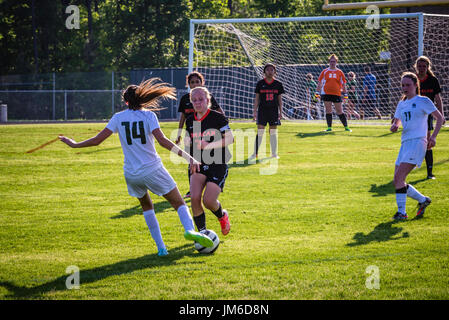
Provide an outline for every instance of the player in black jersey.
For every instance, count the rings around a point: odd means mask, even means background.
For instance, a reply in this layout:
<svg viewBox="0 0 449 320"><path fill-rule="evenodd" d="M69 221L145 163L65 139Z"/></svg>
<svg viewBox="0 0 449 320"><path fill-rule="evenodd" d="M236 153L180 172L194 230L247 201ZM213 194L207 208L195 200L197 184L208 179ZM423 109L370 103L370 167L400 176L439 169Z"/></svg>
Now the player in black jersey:
<svg viewBox="0 0 449 320"><path fill-rule="evenodd" d="M201 163L200 171L192 174L190 183L191 203L195 223L199 232L206 230L206 220L204 210L202 204L208 209L212 211L219 220L222 232L225 236L229 233L230 229L229 217L227 211L222 209L221 203L218 200L218 196L223 190L228 173L228 167L227 163L230 159L231 155L227 147L228 145L233 143L234 139L228 121L224 115L210 109L210 103L211 99L209 91L204 87L195 87L190 94L192 103L195 111L186 120L186 128L188 135L185 139L190 148L190 153L192 157Z"/></svg>
<svg viewBox="0 0 449 320"><path fill-rule="evenodd" d="M442 100L440 95L441 91L440 85L438 80L435 76L431 69L431 62L429 58L425 56L420 56L416 61L414 67L420 82L420 93L422 96L426 96L432 101L443 116L444 118L443 105ZM429 147L425 156L427 171L427 179L435 179L435 176L433 174L433 150ZM433 119L432 115L428 115L428 133L427 138L428 140L434 127L433 124Z"/></svg>
<svg viewBox="0 0 449 320"><path fill-rule="evenodd" d="M190 100L190 92L181 97L178 109L178 112L181 113L179 121L178 134L175 143L179 144L181 140L181 135L184 124L187 117L194 112L193 106ZM195 71L190 73L186 76L186 84L190 89L194 89L195 87L204 86L205 80L203 75L199 71ZM211 94L211 106L210 108L224 114L224 112L215 99ZM184 195L184 199L190 197L190 191ZM189 184L190 182L190 175L191 177L190 169L188 169Z"/></svg>
<svg viewBox="0 0 449 320"><path fill-rule="evenodd" d="M277 70L273 64L266 64L264 67L264 74L265 78L259 81L256 86L255 95L253 117L257 124L258 132L256 136L255 149L254 153L250 158L258 158L258 151L261 144L266 125L269 124L270 136L271 157L278 158L277 147L277 126L281 125L282 111L283 106L282 99L282 94L285 92L282 83L274 78Z"/></svg>

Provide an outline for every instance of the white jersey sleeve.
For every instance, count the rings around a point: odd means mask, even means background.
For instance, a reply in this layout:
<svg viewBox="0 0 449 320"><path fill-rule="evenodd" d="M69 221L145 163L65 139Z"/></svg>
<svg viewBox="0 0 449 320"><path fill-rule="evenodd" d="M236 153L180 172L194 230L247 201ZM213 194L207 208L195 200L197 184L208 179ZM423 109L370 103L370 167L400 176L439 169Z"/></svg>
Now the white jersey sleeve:
<svg viewBox="0 0 449 320"><path fill-rule="evenodd" d="M427 122L429 114L437 110L434 104L429 98L422 96L417 96L413 97L415 98L404 100L399 102L397 109L395 113L395 117L401 120L403 128L402 137L402 142L410 139L423 138L427 136L428 127Z"/></svg>
<svg viewBox="0 0 449 320"><path fill-rule="evenodd" d="M118 131L118 127L117 114L114 114L112 118L109 121L106 127L107 128L113 132L113 133L117 133Z"/></svg>

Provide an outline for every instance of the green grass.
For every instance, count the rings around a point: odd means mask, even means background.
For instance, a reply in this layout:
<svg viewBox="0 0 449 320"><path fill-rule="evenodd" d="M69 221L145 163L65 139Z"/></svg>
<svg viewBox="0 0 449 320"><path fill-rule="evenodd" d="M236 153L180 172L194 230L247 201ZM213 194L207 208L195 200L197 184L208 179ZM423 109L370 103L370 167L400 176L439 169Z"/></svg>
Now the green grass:
<svg viewBox="0 0 449 320"><path fill-rule="evenodd" d="M388 126L352 125L353 133L344 132L340 124L335 124L333 133L324 134L324 123L285 123L279 129L279 159L276 174L261 175L261 169L267 168L269 162L232 164L221 201L230 214L232 229L228 236L221 236L221 245L213 256L199 255L190 243L183 239L183 230L176 213L163 198L152 195L163 236L170 253L166 258L158 257L136 199L128 196L122 170L123 155L116 134L97 147L72 150L58 141L32 153L25 152L55 138L60 132L80 141L97 133L105 124L0 125L0 299L338 299L449 299L449 167L449 130L445 127L438 137L434 155L436 181L425 180L425 166L411 173L407 181L433 200L423 219L414 220L416 201L408 200L407 207L410 221L394 223L391 218L397 209L392 181L395 160L400 144L400 134L389 134ZM186 165L171 163L169 152L157 146L159 153L183 194L188 188ZM80 290L69 290L65 287L68 266L77 266L80 271ZM379 267L380 289L367 289L368 266ZM207 211L207 226L221 234L217 219ZM249 123L231 123L233 129L254 129L256 125ZM176 123L163 123L162 127L167 137L177 127Z"/></svg>

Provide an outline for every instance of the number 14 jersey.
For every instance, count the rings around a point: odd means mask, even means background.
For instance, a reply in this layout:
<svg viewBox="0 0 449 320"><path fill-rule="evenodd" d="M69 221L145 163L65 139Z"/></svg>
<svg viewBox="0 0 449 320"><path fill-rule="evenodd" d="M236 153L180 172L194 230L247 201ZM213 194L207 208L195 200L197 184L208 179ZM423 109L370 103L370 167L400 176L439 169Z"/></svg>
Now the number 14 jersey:
<svg viewBox="0 0 449 320"><path fill-rule="evenodd" d="M118 133L124 156L124 169L125 175L130 175L139 176L143 174L149 174L155 170L162 166L162 162L156 151L154 143L154 137L151 132L160 127L157 117L154 112L147 110L135 110L127 109L113 115L106 127L114 133Z"/></svg>

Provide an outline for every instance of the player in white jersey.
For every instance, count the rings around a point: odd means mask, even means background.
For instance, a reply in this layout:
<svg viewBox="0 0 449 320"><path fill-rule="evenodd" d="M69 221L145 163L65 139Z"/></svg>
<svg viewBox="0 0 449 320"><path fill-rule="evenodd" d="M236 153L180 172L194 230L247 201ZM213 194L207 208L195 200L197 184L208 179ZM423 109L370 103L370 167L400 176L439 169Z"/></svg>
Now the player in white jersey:
<svg viewBox="0 0 449 320"><path fill-rule="evenodd" d="M158 221L156 217L153 204L147 190L167 199L177 212L185 231L184 236L187 240L193 240L206 247L212 247L213 241L205 235L195 231L193 221L189 210L181 196L175 182L164 166L155 149L154 142L154 137L161 146L183 157L189 162L192 172L198 172L200 163L165 137L164 133L161 131L157 117L152 111L145 108L157 108L159 99L164 98L176 99L175 90L154 78L143 82L139 85L131 85L123 92L123 98L129 109L114 114L105 128L96 136L78 143L64 136L59 136L60 140L73 148L79 148L99 145L113 133L118 133L124 156L124 174L128 189L128 193L132 196L138 198L143 210L143 214L151 235L156 243L159 256L164 256L168 254L166 247L162 239Z"/></svg>
<svg viewBox="0 0 449 320"><path fill-rule="evenodd" d="M408 218L406 211L406 200L408 196L418 201L418 206L417 217L422 217L427 206L431 203L431 199L423 195L412 186L405 182L407 176L416 166L420 167L425 156L427 148L431 148L435 146L437 136L443 123L443 117L429 98L419 95L419 80L415 74L408 72L402 75L401 80L401 84L404 96L397 106L392 125L390 129L393 133L397 131L400 123L402 123L403 129L401 140L401 147L395 164L394 183L396 191L396 200L398 208L398 212L394 215L393 219L398 220L404 220ZM433 134L427 140L427 120L430 113L437 121Z"/></svg>

